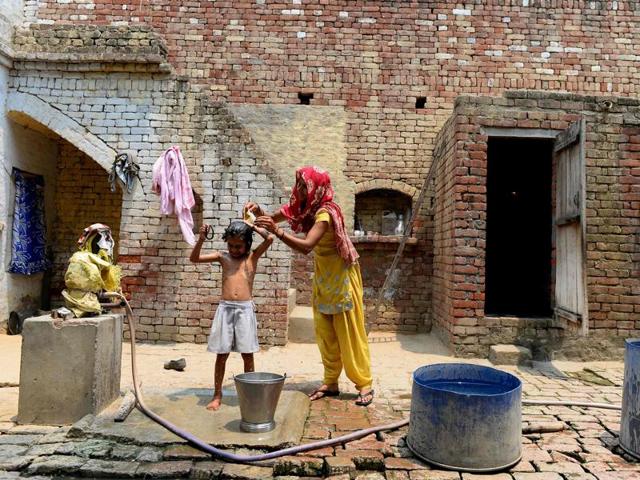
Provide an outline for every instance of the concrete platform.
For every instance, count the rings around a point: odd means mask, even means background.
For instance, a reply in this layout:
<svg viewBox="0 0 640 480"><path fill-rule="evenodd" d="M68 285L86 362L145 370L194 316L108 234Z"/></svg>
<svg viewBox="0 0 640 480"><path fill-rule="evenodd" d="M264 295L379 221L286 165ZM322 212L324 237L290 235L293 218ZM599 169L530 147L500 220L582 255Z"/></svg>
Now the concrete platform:
<svg viewBox="0 0 640 480"><path fill-rule="evenodd" d="M48 425L69 425L89 414L97 414L117 399L120 391L122 346L122 315L111 314L84 318L75 318L60 322L48 315L27 318L24 323L22 337L18 423Z"/></svg>
<svg viewBox="0 0 640 480"><path fill-rule="evenodd" d="M312 344L316 344L315 331L312 307L298 305L289 313L289 341L295 343Z"/></svg>
<svg viewBox="0 0 640 480"><path fill-rule="evenodd" d="M223 406L216 412L208 411L205 407L211 399L211 389L185 389L159 394L145 394L145 402L150 409L175 425L195 435L205 442L217 447L228 448L248 447L274 450L299 444L308 414L310 401L304 393L296 391L283 391L275 415L276 426L274 430L264 433L246 433L239 430L241 416L237 397L234 390L224 390ZM107 438L125 443L151 444L160 445L187 442L154 422L135 408L124 422L117 423L112 420L119 403L115 403L96 417L86 417L74 425L75 433Z"/></svg>
<svg viewBox="0 0 640 480"><path fill-rule="evenodd" d="M531 366L532 362L532 354L530 349L522 346L510 344L499 344L490 346L489 361L495 365L518 365Z"/></svg>
<svg viewBox="0 0 640 480"><path fill-rule="evenodd" d="M19 396L19 387L6 387L0 389L0 424L4 422L12 422L17 420L17 416Z"/></svg>

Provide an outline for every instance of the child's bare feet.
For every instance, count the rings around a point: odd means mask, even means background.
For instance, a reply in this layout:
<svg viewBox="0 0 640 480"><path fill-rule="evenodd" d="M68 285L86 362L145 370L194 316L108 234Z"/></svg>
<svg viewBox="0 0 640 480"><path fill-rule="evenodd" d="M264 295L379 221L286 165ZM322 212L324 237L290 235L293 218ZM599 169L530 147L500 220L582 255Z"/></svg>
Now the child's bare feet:
<svg viewBox="0 0 640 480"><path fill-rule="evenodd" d="M208 410L215 411L219 409L220 408L222 399L221 396L214 396L213 400L206 406L207 411Z"/></svg>

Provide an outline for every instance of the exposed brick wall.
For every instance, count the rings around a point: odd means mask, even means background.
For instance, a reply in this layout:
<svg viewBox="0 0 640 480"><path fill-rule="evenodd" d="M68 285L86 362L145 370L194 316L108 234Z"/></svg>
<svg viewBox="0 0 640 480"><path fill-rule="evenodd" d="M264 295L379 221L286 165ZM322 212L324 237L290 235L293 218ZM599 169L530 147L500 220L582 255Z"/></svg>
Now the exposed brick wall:
<svg viewBox="0 0 640 480"><path fill-rule="evenodd" d="M299 103L298 92L314 92L311 104L345 106L351 113L348 123L348 175L357 182L380 176L404 181L418 188L427 169L434 136L452 109L454 97L462 93L497 95L508 89L566 90L571 92L637 94L640 80L634 74L635 46L639 43L635 2L617 2L616 7L601 0L540 1L501 0L460 5L445 1L391 3L379 0L347 2L332 0L318 4L287 4L268 2L212 2L188 4L174 0L159 2L124 2L128 8L115 7L111 0L91 0L62 3L52 0L40 0L36 7L26 2L27 21L38 23L73 24L149 24L166 38L170 62L179 74L209 86L216 97L234 103ZM427 98L425 109L415 109L415 100L419 95Z"/></svg>
<svg viewBox="0 0 640 480"><path fill-rule="evenodd" d="M180 145L189 170L192 186L202 200L201 221L214 225L215 241L205 248L225 248L220 235L231 219L238 218L243 204L251 197L269 210L283 203L282 188L274 185L275 174L253 143L249 134L221 104L212 104L186 82L166 77L151 81L136 72L96 78L93 73L67 72L64 80L42 77L38 70L24 71L11 79L14 88L39 97L55 107L61 118L36 118L39 122L76 121L92 133L119 150L136 152L140 168L141 184L130 194L124 194L122 199L118 263L122 266L124 275L123 287L130 295L139 321L138 338L150 340L205 342L220 294L220 269L216 266L191 264L188 259L191 248L184 242L175 218L160 216L159 197L151 192L152 165L164 149L173 144ZM259 340L264 345L285 344L287 336L286 316L290 261L288 250L277 241L259 264L254 293L259 322ZM79 200L85 194L97 203L96 188L85 186L78 194ZM68 182L72 181L75 170L65 163L65 173ZM60 95L57 88L65 86L73 91L73 96ZM99 170L98 178L108 190L105 170ZM79 234L77 225L70 228L74 242ZM96 219L92 213L90 221L80 223L82 228ZM229 165L224 161L229 154L233 160ZM82 180L75 179L76 186L83 187Z"/></svg>
<svg viewBox="0 0 640 480"><path fill-rule="evenodd" d="M245 203L250 199L257 202L268 212L285 203L283 183L280 176L268 162L263 151L254 142L248 130L225 105L205 103L202 114L207 121L203 141L208 150L203 161L203 171L199 176L203 191L204 205L204 221L213 225L216 236L215 248L227 248L220 240L223 232L230 220L239 218ZM288 324L287 319L288 286L291 266L290 248L275 240L265 255L260 259L254 285L253 298L256 305L258 320L258 336L262 345L284 345L287 341ZM217 274L215 295L219 295L221 277ZM263 239L254 233L254 245L258 245ZM212 318L212 311L206 323L208 329ZM225 158L231 158L231 163L224 162Z"/></svg>
<svg viewBox="0 0 640 480"><path fill-rule="evenodd" d="M310 306L312 299L312 280L314 269L314 262L313 253L306 255L294 252L293 255L291 277L291 282L290 287L296 289L296 303L299 305L305 305Z"/></svg>
<svg viewBox="0 0 640 480"><path fill-rule="evenodd" d="M474 286L482 282L482 255L472 249L482 249L482 200L482 182L476 184L478 191L462 191L459 168L481 168L486 140L475 130L484 118L470 112L445 125L458 95L491 95L496 99L479 98L475 107L490 117L513 101L498 97L510 89L562 90L579 94L637 96L640 80L635 71L636 46L640 41L634 2L572 1L500 0L455 6L442 0L433 2L336 1L287 5L269 2L127 2L116 5L110 0L79 0L65 4L52 0L25 1L25 21L50 34L45 25L82 25L95 31L131 24L145 32L148 25L166 41L169 66L147 64L164 58L124 58L120 64L78 63L81 48L97 39L80 35L69 44L79 51L60 52L55 64L15 61L14 88L37 95L114 148L136 150L142 159L143 181L149 184L151 165L162 149L175 142L183 146L196 189L204 201L203 221L216 222L217 234L228 217L218 220L220 210L234 217L256 181L259 201L272 207L286 201L286 183L273 158L273 143L261 142L250 120L243 126L236 111L206 104L207 98L227 104L299 104L299 92L314 93L309 105L344 108L344 180L360 185L379 180L402 183L419 190L432 162L436 136L443 127L443 156L457 160L438 165L434 210L422 209L414 227L414 236L426 242L413 261L424 266L419 278L431 271L430 240L434 240L433 321L456 343L468 342L479 353L486 348L471 339L486 335L485 343L496 340L496 325L472 323L482 314L483 292ZM145 323L140 338L204 341L215 298L209 295L220 275L187 264L187 251L173 220L159 219L156 198L146 192L124 200L122 246L128 250L129 287L136 288ZM628 293L637 294L627 276L629 245L592 254L605 256L591 265L601 277L593 322L628 322ZM263 342L283 343L286 285L290 285L290 251L276 246L264 285L277 282L278 288L265 287L265 313L273 324L261 333ZM546 109L551 119L562 99L519 99L518 107ZM389 258L389 247L375 244L357 247L373 258ZM457 245L454 235L465 229L473 230L475 245ZM531 128L540 119L516 117L499 124ZM562 105L566 111L579 111L586 99ZM271 173L258 177L252 176L260 164L272 167ZM603 243L621 234L602 227ZM634 178L634 166L627 176L616 166L614 178ZM469 151L467 167L452 152ZM614 200L632 202L633 188ZM229 169L220 163L224 158L241 159ZM601 206L604 222L613 221L606 206ZM425 108L416 108L415 98L426 96ZM136 35L131 35L122 50L135 45ZM381 283L381 268L369 282ZM633 153L634 143L617 145ZM296 141L304 140L304 129L298 129ZM17 59L34 58L17 52Z"/></svg>
<svg viewBox="0 0 640 480"><path fill-rule="evenodd" d="M23 58L58 61L73 58L77 61L108 61L121 62L131 61L159 63L166 61L166 46L161 38L150 27L143 25L119 26L93 25L36 25L25 28L18 28L13 38L13 48L19 52L18 57Z"/></svg>
<svg viewBox="0 0 640 480"><path fill-rule="evenodd" d="M64 277L70 256L78 250L77 241L84 228L94 223L102 223L111 227L113 237L116 244L115 256L117 256L119 246L122 199L121 191L111 192L107 172L86 155L67 142L60 140L55 191L55 218L52 231L52 243L54 258L54 264L51 288L55 299L64 287Z"/></svg>
<svg viewBox="0 0 640 480"><path fill-rule="evenodd" d="M329 171L335 195L334 200L339 204L344 214L346 227L352 228L355 183L343 173L346 168L347 156L345 126L347 114L343 108L339 107L291 105L277 105L233 104L226 107L246 131L255 145L262 153L266 162L271 166L273 173L285 191L290 193L295 181L295 172L297 168L307 165L316 165Z"/></svg>
<svg viewBox="0 0 640 480"><path fill-rule="evenodd" d="M190 249L183 243L174 218L153 219L154 213L148 212L150 227L131 232L126 284L141 306L141 337L153 340L172 340L202 343L206 341L221 291L221 270L219 265L192 265L188 259ZM203 199L202 221L214 226L214 242L205 242L203 250L226 249L226 245L220 238L231 220L237 219L245 202L250 198L260 203L268 209L274 208L272 202L282 200L274 191L273 183L270 178L273 174L267 166L261 164L259 153L253 149L248 134L221 105L209 105L205 103L191 121L198 134L193 139L195 150L183 149L184 156L193 168L191 173L192 185ZM289 257L277 241L259 263L254 285L253 298L257 308L259 342L266 345L281 345L286 342L287 334L286 312L287 308L286 288L289 272ZM151 208L157 208L157 199L151 196ZM202 142L207 147L203 150L195 142ZM256 245L261 241L256 235Z"/></svg>
<svg viewBox="0 0 640 480"><path fill-rule="evenodd" d="M486 147L488 138L483 128L492 127L563 130L584 115L586 120L586 167L587 283L589 303L589 330L591 335L626 337L640 335L640 309L636 295L640 288L637 274L639 215L640 161L640 101L614 98L605 100L574 95L512 92L506 98L496 99L463 97L458 100L449 138L456 138L455 149L445 155L444 170L437 180L436 197L436 212L434 313L436 325L461 354L486 354L489 345L502 342L518 342L537 346L576 336L577 328L569 324L565 329L550 320L484 316L484 273L486 205ZM444 134L440 142L447 144Z"/></svg>
<svg viewBox="0 0 640 480"><path fill-rule="evenodd" d="M431 329L431 262L424 243L406 245L403 256L391 277L377 316L373 316L378 295L398 247L398 242L371 242L363 241L355 244L359 253L364 289L365 310L368 323L373 330L415 332L419 330L423 331Z"/></svg>
<svg viewBox="0 0 640 480"><path fill-rule="evenodd" d="M451 342L450 334L459 321L454 314L454 296L450 293L457 281L463 283L466 279L464 274L459 278L454 277L454 267L456 260L454 254L454 228L458 225L462 227L466 226L464 221L456 218L453 202L457 195L454 183L454 176L457 135L456 130L456 116L448 120L438 135L434 157L435 183L432 203L434 232L433 239L433 322L436 327L447 336L447 343Z"/></svg>

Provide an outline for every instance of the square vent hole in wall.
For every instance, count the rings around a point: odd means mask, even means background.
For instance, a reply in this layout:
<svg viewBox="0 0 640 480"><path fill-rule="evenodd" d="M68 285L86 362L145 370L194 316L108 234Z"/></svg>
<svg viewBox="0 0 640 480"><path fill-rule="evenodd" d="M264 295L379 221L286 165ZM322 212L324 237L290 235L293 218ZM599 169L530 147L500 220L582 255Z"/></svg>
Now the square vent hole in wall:
<svg viewBox="0 0 640 480"><path fill-rule="evenodd" d="M367 235L402 235L406 224L411 216L412 200L409 195L390 189L376 189L356 194L354 227L356 236Z"/></svg>
<svg viewBox="0 0 640 480"><path fill-rule="evenodd" d="M309 105L311 104L311 100L315 97L313 93L309 93L299 92L298 95L299 103L303 105Z"/></svg>

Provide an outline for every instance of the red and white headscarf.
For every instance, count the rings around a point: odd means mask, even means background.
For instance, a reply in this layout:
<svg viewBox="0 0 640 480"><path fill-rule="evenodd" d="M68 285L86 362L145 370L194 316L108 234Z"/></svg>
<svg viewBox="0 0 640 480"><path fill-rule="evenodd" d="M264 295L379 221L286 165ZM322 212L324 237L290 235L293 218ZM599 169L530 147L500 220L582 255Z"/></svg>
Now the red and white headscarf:
<svg viewBox="0 0 640 480"><path fill-rule="evenodd" d="M281 212L287 219L293 230L297 233L307 233L315 223L315 216L319 209L327 210L333 222L336 245L339 254L347 263L352 264L359 258L358 254L346 231L343 214L339 206L333 202L334 191L331 185L329 173L317 166L309 166L296 169L296 182L289 203L281 208ZM301 189L304 184L306 188L306 198L302 196Z"/></svg>

